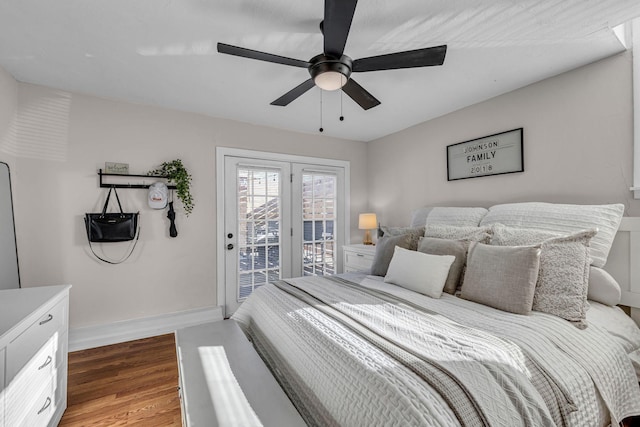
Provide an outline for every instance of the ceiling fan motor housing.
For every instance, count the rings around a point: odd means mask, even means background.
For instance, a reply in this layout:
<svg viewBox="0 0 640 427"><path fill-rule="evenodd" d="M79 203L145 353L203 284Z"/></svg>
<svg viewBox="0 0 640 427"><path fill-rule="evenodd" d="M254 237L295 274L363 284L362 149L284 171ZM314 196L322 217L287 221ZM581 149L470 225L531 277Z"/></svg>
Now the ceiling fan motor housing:
<svg viewBox="0 0 640 427"><path fill-rule="evenodd" d="M352 71L352 59L344 54L338 59L322 54L318 54L309 61L311 64L308 70L314 82L319 75L329 72L339 73L345 76L345 82L348 80Z"/></svg>

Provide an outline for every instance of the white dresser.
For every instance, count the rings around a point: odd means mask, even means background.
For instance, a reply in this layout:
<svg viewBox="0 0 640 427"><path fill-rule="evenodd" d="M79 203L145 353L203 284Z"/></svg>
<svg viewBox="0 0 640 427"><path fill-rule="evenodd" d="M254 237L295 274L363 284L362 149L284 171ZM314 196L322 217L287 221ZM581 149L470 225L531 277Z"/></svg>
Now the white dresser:
<svg viewBox="0 0 640 427"><path fill-rule="evenodd" d="M369 272L374 258L376 247L372 245L356 244L348 245L343 246L343 271L346 273L360 271Z"/></svg>
<svg viewBox="0 0 640 427"><path fill-rule="evenodd" d="M0 291L0 427L23 427L57 426L66 407L67 381L68 314L69 298L69 285L5 290Z"/></svg>

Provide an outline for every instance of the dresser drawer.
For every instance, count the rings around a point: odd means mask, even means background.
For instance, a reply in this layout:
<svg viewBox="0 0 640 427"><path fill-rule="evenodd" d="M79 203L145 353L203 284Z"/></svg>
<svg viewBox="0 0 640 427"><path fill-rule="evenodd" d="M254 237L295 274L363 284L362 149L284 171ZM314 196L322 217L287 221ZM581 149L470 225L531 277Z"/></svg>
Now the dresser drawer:
<svg viewBox="0 0 640 427"><path fill-rule="evenodd" d="M57 352L58 342L60 335L66 332L67 300L58 303L44 314L7 346L6 351L6 380L11 381L15 376L32 357L42 349L45 344L51 341Z"/></svg>
<svg viewBox="0 0 640 427"><path fill-rule="evenodd" d="M8 417L11 413L11 418L16 419L15 411L20 412L32 405L34 397L39 395L43 389L54 377L56 370L57 363L53 339L50 339L20 371L8 385L5 390L5 402Z"/></svg>
<svg viewBox="0 0 640 427"><path fill-rule="evenodd" d="M369 254L364 254L345 250L344 254L345 258L345 269L356 270L370 270L373 260L373 256Z"/></svg>
<svg viewBox="0 0 640 427"><path fill-rule="evenodd" d="M49 378L48 382L38 390L37 394L33 394L26 400L25 404L20 406L7 404L6 419L6 426L19 427L46 427L51 419L57 408L57 403L55 399L55 387L54 378Z"/></svg>

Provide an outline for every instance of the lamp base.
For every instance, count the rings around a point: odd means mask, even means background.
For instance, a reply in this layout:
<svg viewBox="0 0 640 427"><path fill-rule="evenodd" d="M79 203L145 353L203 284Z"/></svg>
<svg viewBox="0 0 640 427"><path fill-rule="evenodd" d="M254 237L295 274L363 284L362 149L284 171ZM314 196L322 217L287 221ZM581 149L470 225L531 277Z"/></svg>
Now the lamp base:
<svg viewBox="0 0 640 427"><path fill-rule="evenodd" d="M366 230L364 235L363 244L366 245L373 245L373 242L371 236L370 230Z"/></svg>

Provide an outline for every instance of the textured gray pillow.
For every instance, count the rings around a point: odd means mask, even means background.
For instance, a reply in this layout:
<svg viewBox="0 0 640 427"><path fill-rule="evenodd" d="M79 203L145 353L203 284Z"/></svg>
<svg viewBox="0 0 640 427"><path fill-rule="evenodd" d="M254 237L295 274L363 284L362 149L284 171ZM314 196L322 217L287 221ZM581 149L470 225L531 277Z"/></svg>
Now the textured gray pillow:
<svg viewBox="0 0 640 427"><path fill-rule="evenodd" d="M459 240L453 240L427 237L423 237L418 246L418 251L421 252L434 255L453 255L455 259L450 268L447 279L445 283L443 291L453 295L460 284L463 271L466 261L469 241Z"/></svg>
<svg viewBox="0 0 640 427"><path fill-rule="evenodd" d="M588 230L560 237L555 233L533 229L508 227L501 225L494 225L492 244L508 245L512 246L521 245L541 244L540 270L534 298L533 310L552 314L572 322L579 328L586 328L586 306L588 288L590 256L589 243L591 239L598 231Z"/></svg>
<svg viewBox="0 0 640 427"><path fill-rule="evenodd" d="M396 236L391 236L385 235L378 240L376 246L376 250L372 264L371 271L371 275L381 276L385 276L388 270L389 264L393 256L396 245L405 249L410 249L409 247L411 243L411 234L403 234Z"/></svg>
<svg viewBox="0 0 640 427"><path fill-rule="evenodd" d="M533 299L538 275L541 249L537 246L521 246L517 247L503 246L493 246L475 242L471 242L467 258L467 266L460 297L502 310L518 314L529 314L532 309Z"/></svg>
<svg viewBox="0 0 640 427"><path fill-rule="evenodd" d="M596 230L588 230L564 237L560 237L545 241L542 245L542 252L540 264L540 271L534 299L533 310L552 314L572 322L581 329L586 328L586 316L589 270L591 259L589 249L589 243L591 239L597 232Z"/></svg>
<svg viewBox="0 0 640 427"><path fill-rule="evenodd" d="M614 306L620 303L621 297L621 290L620 286L614 278L605 270L591 266L590 268L588 284L588 299L610 306Z"/></svg>
<svg viewBox="0 0 640 427"><path fill-rule="evenodd" d="M463 240L474 241L484 243L489 243L492 232L492 228L488 226L486 227L460 226L440 225L428 225L425 230L425 237L431 237L455 240Z"/></svg>
<svg viewBox="0 0 640 427"><path fill-rule="evenodd" d="M424 226L418 227L396 227L382 226L379 228L383 231L383 236L397 236L407 234L409 235L410 243L409 250L416 250L418 245L419 240L424 234L425 228Z"/></svg>

